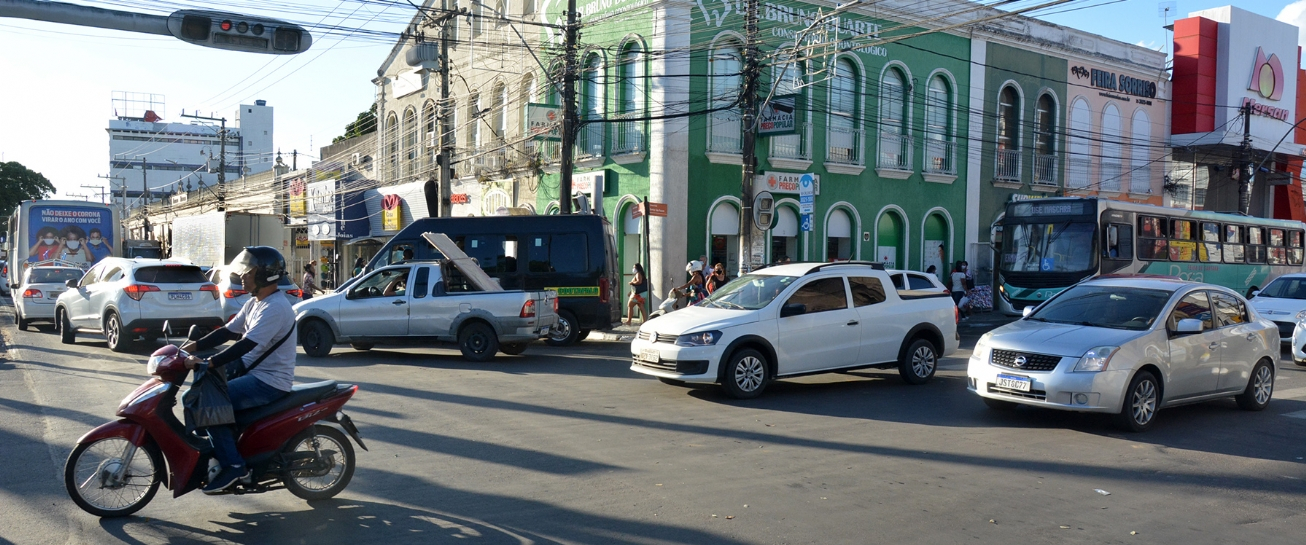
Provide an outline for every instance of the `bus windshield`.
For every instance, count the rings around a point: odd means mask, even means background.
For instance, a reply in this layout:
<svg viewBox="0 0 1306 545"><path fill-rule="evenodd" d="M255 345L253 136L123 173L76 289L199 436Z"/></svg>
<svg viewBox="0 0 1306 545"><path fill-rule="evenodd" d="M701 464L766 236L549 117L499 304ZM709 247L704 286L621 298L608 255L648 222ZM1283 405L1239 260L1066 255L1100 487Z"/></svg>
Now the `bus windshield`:
<svg viewBox="0 0 1306 545"><path fill-rule="evenodd" d="M1005 229L1000 270L1014 272L1079 272L1095 268L1094 239L1096 224L1088 222L1060 222L1056 223L1026 223L1008 224Z"/></svg>

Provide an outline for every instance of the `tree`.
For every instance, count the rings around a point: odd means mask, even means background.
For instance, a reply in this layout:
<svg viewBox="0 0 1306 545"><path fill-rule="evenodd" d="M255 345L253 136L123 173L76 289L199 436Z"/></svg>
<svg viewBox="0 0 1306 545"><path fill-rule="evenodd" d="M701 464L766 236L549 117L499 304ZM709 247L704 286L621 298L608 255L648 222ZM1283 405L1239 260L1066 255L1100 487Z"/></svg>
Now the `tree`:
<svg viewBox="0 0 1306 545"><path fill-rule="evenodd" d="M376 103L369 110L358 114L356 120L346 125L345 130L345 134L334 138L332 142L334 144L355 137L375 132L377 130L376 109Z"/></svg>
<svg viewBox="0 0 1306 545"><path fill-rule="evenodd" d="M19 163L11 161L0 163L0 214L7 214L19 205L22 201L34 199L43 199L55 193L56 189L46 177L39 173L31 170Z"/></svg>

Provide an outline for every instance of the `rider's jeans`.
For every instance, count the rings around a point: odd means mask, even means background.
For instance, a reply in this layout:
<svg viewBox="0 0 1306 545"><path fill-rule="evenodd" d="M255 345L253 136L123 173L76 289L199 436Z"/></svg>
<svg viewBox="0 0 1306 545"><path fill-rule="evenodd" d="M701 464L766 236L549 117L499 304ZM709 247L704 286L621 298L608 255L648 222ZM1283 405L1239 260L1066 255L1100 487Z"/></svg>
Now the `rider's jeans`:
<svg viewBox="0 0 1306 545"><path fill-rule="evenodd" d="M228 382L228 393L235 411L269 404L284 396L286 392L281 391L263 382L254 376L246 375ZM237 449L234 433L234 425L208 427L209 437L214 450L214 455L223 466L232 467L242 466L244 462Z"/></svg>

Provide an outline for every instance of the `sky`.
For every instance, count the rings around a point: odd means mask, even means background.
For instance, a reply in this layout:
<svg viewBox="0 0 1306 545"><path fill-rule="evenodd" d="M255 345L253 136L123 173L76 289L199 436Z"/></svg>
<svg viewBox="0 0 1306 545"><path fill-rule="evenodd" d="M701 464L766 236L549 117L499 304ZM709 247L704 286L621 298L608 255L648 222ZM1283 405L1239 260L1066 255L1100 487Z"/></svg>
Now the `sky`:
<svg viewBox="0 0 1306 545"><path fill-rule="evenodd" d="M109 174L107 123L112 116L111 97L114 91L161 94L166 98L165 121L182 122L182 111L234 119L237 105L262 99L275 109L275 146L288 157L292 149L313 156L373 102L375 89L371 81L395 42L364 33L345 36L343 32L314 33L314 44L308 52L293 56L244 54L194 46L172 38L14 19L0 19L0 161L17 161L49 178L63 197L73 194L99 195L107 181L98 177ZM1191 12L1226 5L1232 0L1081 0L1069 6L1094 6L1040 18L1145 47L1169 49L1170 35L1161 27ZM260 12L258 0L227 0L228 10L282 17L312 28L318 24L398 33L411 18L414 9L401 5L343 0L296 0L292 14ZM1306 27L1306 1L1238 0L1238 7ZM103 7L146 4L125 0L86 3ZM1159 5L1174 5L1168 20L1159 15ZM172 6L188 0L160 2Z"/></svg>

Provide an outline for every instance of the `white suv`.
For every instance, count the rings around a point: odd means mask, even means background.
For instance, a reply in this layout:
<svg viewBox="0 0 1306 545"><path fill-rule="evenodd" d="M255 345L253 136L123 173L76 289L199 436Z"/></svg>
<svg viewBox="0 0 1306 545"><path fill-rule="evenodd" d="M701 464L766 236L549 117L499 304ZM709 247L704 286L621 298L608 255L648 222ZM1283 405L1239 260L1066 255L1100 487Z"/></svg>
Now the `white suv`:
<svg viewBox="0 0 1306 545"><path fill-rule="evenodd" d="M903 380L913 384L926 383L934 374L938 359L957 350L956 308L949 295L940 290L896 290L881 263L847 262L824 264L800 263L769 267L737 278L697 305L652 319L641 326L631 345L633 371L658 377L666 383L719 383L728 395L738 398L754 398L775 378L868 367L898 368Z"/></svg>
<svg viewBox="0 0 1306 545"><path fill-rule="evenodd" d="M96 264L78 281L68 280L68 290L58 297L55 307L55 321L63 343L72 345L77 331L94 330L102 332L110 349L116 352L126 351L137 338L154 339L162 334L162 325L167 320L175 331L185 331L193 324L209 330L223 326L222 306L216 286L206 280L200 267L191 264L166 260L139 258L106 258Z"/></svg>

